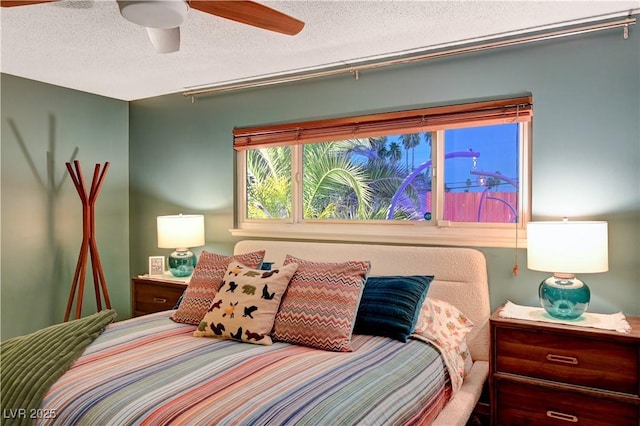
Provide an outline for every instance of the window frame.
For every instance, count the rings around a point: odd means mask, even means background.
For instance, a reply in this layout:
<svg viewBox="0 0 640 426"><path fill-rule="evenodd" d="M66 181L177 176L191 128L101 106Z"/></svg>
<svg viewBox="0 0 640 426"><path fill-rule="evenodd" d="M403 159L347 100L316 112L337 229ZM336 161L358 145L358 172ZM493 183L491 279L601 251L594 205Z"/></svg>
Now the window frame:
<svg viewBox="0 0 640 426"><path fill-rule="evenodd" d="M503 103L512 102L528 102L527 117L510 114L508 119L494 120L480 124L442 126L432 134L432 166L434 219L430 221L346 220L327 219L317 220L302 218L302 155L304 143L313 143L316 136L285 142L276 137L273 142L265 144L262 138L255 139L255 135L275 134L282 131L289 132L284 138L304 134L300 130L306 125L326 124L329 120L239 129L234 129L235 146L236 181L235 227L229 231L235 237L276 238L360 242L488 247L526 247L526 225L531 219L531 186L532 100L530 96L498 101ZM520 187L518 194L519 221L515 223L452 222L444 220L444 150L443 139L445 129L514 122L514 116L519 123L520 135L519 175ZM290 145L292 155L292 200L291 217L284 219L247 219L246 192L246 149ZM382 116L395 116L405 120L407 116L416 118L415 112L442 111L453 107L439 107L426 109L338 119L333 121L341 125L356 124L365 125L367 121L374 122ZM462 106L488 105L484 102ZM368 137L359 133L356 137Z"/></svg>

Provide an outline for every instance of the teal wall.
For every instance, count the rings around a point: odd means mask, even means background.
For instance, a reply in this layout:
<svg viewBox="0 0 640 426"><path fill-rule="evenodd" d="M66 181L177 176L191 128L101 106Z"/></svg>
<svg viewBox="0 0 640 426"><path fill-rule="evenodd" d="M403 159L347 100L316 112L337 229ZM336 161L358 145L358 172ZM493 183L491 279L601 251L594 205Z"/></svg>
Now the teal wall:
<svg viewBox="0 0 640 426"><path fill-rule="evenodd" d="M230 253L235 240L227 230L233 226L234 180L233 127L352 115L530 93L534 97L533 152L533 213L536 220L562 217L608 220L610 232L610 272L585 276L593 291L591 311L640 313L640 43L640 32L631 28L631 39L623 40L619 30L362 73L357 81L348 75L302 83L197 98L194 103L178 94L128 103L1 74L1 247L0 316L2 340L58 322L63 318L81 240L81 205L69 178L64 179L58 191L54 190L66 174L64 164L76 149L87 178L95 163L112 163L96 205L97 241L112 302L121 319L130 316L130 275L147 271L147 257L171 252L156 248L155 217L162 214L201 213L206 217L207 245L193 251L208 250ZM488 261L492 307L496 307L506 299L525 304L536 304L536 287L547 274L526 270L526 250L482 248ZM85 313L95 310L91 278L86 281ZM520 264L519 278L511 273L516 256ZM48 167L47 152L53 153Z"/></svg>
<svg viewBox="0 0 640 426"><path fill-rule="evenodd" d="M200 97L193 103L179 94L132 102L130 108L131 263L133 273L146 272L148 255L169 254L156 248L155 217L162 214L203 213L206 218L208 250L231 251L234 240L226 230L233 227L234 181L234 157L232 149L232 128L237 127L406 109L471 100L531 93L534 100L533 139L533 215L536 220L561 218L608 220L610 228L610 272L581 277L592 287L592 311L607 312L621 310L629 314L640 314L640 123L640 32L632 28L630 39L623 40L621 30L545 42L362 73L357 81L348 75L282 86ZM516 253L511 249L485 248L488 263L492 306L496 307L506 299L525 304L537 304L537 284L548 274L526 270L526 251L519 249L520 276L511 275Z"/></svg>
<svg viewBox="0 0 640 426"><path fill-rule="evenodd" d="M29 332L63 320L82 239L82 208L79 197L67 173L65 164L77 149L76 159L80 161L86 185L90 185L95 163L111 162L96 204L96 240L112 304L122 319L130 316L129 229L129 159L128 150L129 128L129 104L124 102L1 74L1 258L0 319L2 340ZM92 278L86 277L83 313L96 312L96 305Z"/></svg>

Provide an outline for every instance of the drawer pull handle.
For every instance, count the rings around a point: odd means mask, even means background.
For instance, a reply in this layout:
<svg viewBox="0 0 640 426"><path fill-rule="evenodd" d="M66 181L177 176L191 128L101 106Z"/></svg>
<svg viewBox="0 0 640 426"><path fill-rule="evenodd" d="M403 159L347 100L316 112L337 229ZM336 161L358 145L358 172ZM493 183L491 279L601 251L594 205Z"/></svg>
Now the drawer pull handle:
<svg viewBox="0 0 640 426"><path fill-rule="evenodd" d="M550 410L546 412L546 415L551 418L570 422L577 423L578 421L578 417L571 415L555 411Z"/></svg>
<svg viewBox="0 0 640 426"><path fill-rule="evenodd" d="M562 363L566 364L577 365L578 363L578 359L574 357L566 356L551 354L547 354L546 358L548 361Z"/></svg>
<svg viewBox="0 0 640 426"><path fill-rule="evenodd" d="M167 301L167 299L166 298L162 298L154 297L153 299L154 303L166 303Z"/></svg>

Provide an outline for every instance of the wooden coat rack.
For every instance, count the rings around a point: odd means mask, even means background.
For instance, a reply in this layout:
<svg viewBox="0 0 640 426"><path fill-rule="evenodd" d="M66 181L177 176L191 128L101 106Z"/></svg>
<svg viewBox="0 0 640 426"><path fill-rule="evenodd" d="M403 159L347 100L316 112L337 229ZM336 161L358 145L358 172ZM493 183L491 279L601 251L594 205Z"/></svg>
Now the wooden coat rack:
<svg viewBox="0 0 640 426"><path fill-rule="evenodd" d="M79 161L75 160L73 164L67 161L66 166L82 202L83 222L83 239L68 301L64 321L68 321L77 290L75 318L79 319L81 315L88 255L90 255L94 285L97 309L102 311L102 304L101 291L102 291L107 309L112 309L95 239L95 202L102 185L110 162L105 163L102 169L100 164L95 165L93 177L89 193L85 188L84 180Z"/></svg>

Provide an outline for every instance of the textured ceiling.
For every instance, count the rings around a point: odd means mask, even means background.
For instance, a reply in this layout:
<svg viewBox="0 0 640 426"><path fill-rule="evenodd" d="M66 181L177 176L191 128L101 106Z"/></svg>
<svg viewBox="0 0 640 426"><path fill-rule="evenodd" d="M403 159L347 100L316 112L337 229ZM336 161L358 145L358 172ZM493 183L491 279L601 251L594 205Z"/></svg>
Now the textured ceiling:
<svg viewBox="0 0 640 426"><path fill-rule="evenodd" d="M192 9L181 29L181 50L167 55L156 53L147 37L146 31L121 17L115 0L63 0L55 3L1 9L1 55L0 70L5 73L122 100L133 100L178 92L218 83L329 66L353 64L376 57L385 57L413 50L531 31L545 27L626 15L632 10L638 12L640 0L626 1L478 1L407 1L330 1L324 0L292 1L262 1L268 6L304 21L306 27L296 36L285 36L212 16Z"/></svg>

